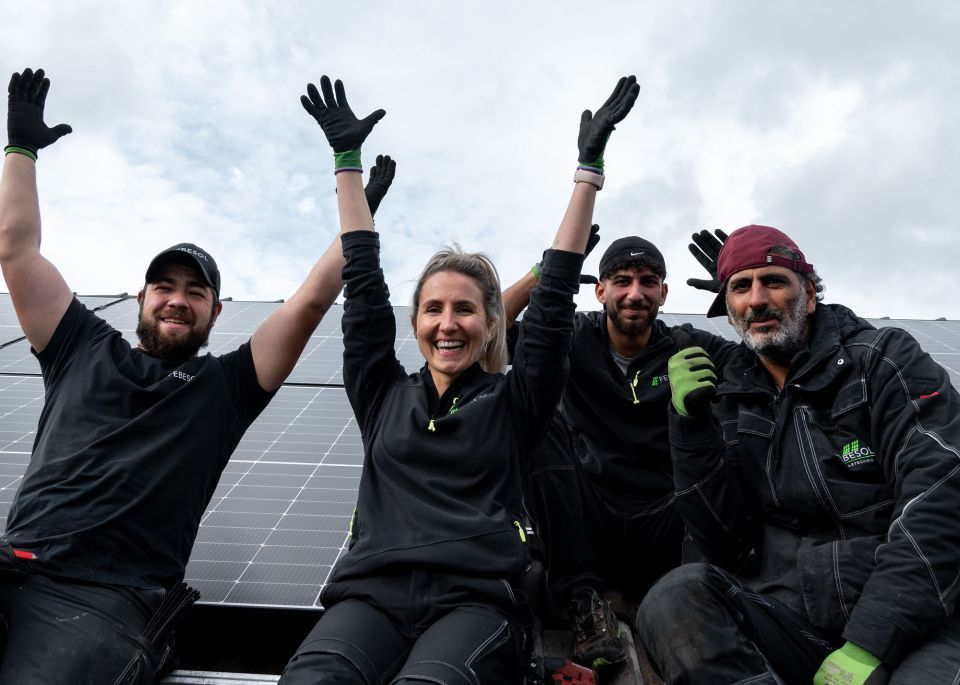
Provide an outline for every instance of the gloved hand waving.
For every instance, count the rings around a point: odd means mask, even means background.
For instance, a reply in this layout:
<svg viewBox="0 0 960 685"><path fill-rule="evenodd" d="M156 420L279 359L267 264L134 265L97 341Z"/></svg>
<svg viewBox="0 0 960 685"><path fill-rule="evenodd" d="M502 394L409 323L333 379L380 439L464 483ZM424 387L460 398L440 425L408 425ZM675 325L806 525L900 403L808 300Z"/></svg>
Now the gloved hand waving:
<svg viewBox="0 0 960 685"><path fill-rule="evenodd" d="M28 67L21 73L12 74L8 87L8 145L5 149L6 153L14 152L24 154L36 160L38 150L53 143L63 136L72 132L72 128L66 124L60 124L51 128L45 124L43 118L45 102L50 85L49 79L45 77L43 69L39 69L35 72Z"/></svg>
<svg viewBox="0 0 960 685"><path fill-rule="evenodd" d="M307 87L307 95L301 95L301 102L305 110L318 122L335 154L335 165L337 170L362 170L360 159L360 147L374 127L386 114L385 110L379 109L373 112L363 119L358 119L350 107L347 101L343 84L338 78L332 85L329 76L323 75L320 81L320 92L312 82Z"/></svg>

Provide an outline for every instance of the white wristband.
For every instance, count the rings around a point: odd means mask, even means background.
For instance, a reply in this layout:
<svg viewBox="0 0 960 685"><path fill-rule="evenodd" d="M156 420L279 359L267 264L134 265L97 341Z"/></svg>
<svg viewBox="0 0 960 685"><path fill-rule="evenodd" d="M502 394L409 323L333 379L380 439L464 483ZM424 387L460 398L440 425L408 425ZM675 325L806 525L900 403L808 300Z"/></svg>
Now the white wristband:
<svg viewBox="0 0 960 685"><path fill-rule="evenodd" d="M575 173L574 178L574 183L585 182L595 186L598 191L602 189L605 177L603 173L596 173L582 168L578 168Z"/></svg>

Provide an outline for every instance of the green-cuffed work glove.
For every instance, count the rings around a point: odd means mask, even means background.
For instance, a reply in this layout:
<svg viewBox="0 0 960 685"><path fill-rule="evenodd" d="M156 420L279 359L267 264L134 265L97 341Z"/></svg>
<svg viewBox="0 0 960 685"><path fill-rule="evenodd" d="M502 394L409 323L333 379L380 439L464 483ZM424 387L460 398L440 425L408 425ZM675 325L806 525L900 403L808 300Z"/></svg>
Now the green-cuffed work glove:
<svg viewBox="0 0 960 685"><path fill-rule="evenodd" d="M845 642L841 648L829 654L821 665L814 677L814 685L880 685L887 682L887 675L886 670L880 666L880 660L868 651L850 642Z"/></svg>
<svg viewBox="0 0 960 685"><path fill-rule="evenodd" d="M691 341L690 335L681 329L674 329L670 334L681 350L668 359L668 375L671 388L672 402L675 409L681 416L699 416L708 413L712 401L716 394L717 379L713 362L703 348L690 345Z"/></svg>
<svg viewBox="0 0 960 685"><path fill-rule="evenodd" d="M387 193L394 179L396 167L396 162L388 155L378 155L374 166L370 171L370 178L364 190L365 196L370 210L371 216L375 215L380 203Z"/></svg>
<svg viewBox="0 0 960 685"><path fill-rule="evenodd" d="M43 69L34 70L27 68L21 73L13 73L8 86L8 144L7 151L21 153L36 159L38 150L55 142L61 137L72 132L72 128L66 124L60 124L51 128L44 123L43 116L46 97L50 86L50 81L45 76Z"/></svg>
<svg viewBox="0 0 960 685"><path fill-rule="evenodd" d="M634 76L620 78L612 94L593 115L589 109L582 112L578 141L579 155L578 160L580 164L602 172L604 164L603 155L606 144L617 123L623 120L631 110L637 98L640 88Z"/></svg>
<svg viewBox="0 0 960 685"><path fill-rule="evenodd" d="M305 110L318 122L334 152L336 169L361 170L360 147L373 128L386 114L385 110L378 109L363 119L358 119L347 102L343 85L339 79L332 85L328 76L322 75L320 82L320 92L313 83L307 84L307 95L301 95L301 102Z"/></svg>
<svg viewBox="0 0 960 685"><path fill-rule="evenodd" d="M728 236L723 230L715 229L713 236L708 230L704 229L692 235L692 242L687 246L690 252L710 275L711 279L701 279L691 278L687 280L687 284L695 288L715 293L719 293L722 284L717 279L717 262L720 251Z"/></svg>

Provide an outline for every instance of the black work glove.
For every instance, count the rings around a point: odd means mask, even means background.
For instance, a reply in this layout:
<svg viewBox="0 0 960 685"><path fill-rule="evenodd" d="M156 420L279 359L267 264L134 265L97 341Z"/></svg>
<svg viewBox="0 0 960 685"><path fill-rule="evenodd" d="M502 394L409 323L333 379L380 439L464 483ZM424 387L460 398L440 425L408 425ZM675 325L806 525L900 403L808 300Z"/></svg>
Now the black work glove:
<svg viewBox="0 0 960 685"><path fill-rule="evenodd" d="M582 113L578 139L579 159L580 164L603 171L603 155L606 144L617 123L623 120L633 107L640 89L635 76L620 78L612 94L593 115L589 109Z"/></svg>
<svg viewBox="0 0 960 685"><path fill-rule="evenodd" d="M376 123L385 116L385 110L378 109L363 119L358 119L351 109L347 101L343 85L339 79L332 85L328 76L324 75L320 79L321 94L311 82L307 87L307 95L301 95L301 102L305 110L318 122L335 153L358 151Z"/></svg>
<svg viewBox="0 0 960 685"><path fill-rule="evenodd" d="M364 190L371 216L375 214L380 203L387 193L393 181L395 175L396 163L389 155L378 155L374 166L370 171L370 178Z"/></svg>
<svg viewBox="0 0 960 685"><path fill-rule="evenodd" d="M48 146L63 136L72 132L72 128L66 124L60 124L52 128L48 127L43 120L43 110L50 83L49 79L45 78L43 69L39 69L35 72L28 68L21 73L13 73L8 88L8 146L26 151L35 159L39 149Z"/></svg>
<svg viewBox="0 0 960 685"><path fill-rule="evenodd" d="M708 230L704 229L692 235L693 242L687 246L691 253L710 275L711 280L691 278L687 280L687 284L695 288L715 293L719 293L722 284L717 280L717 261L719 253L728 235L720 229L715 229L715 238Z"/></svg>
<svg viewBox="0 0 960 685"><path fill-rule="evenodd" d="M599 224L592 224L584 254L586 259L599 242L600 238L599 233ZM594 276L589 274L581 274L579 278L579 284L594 284L598 283L598 279Z"/></svg>

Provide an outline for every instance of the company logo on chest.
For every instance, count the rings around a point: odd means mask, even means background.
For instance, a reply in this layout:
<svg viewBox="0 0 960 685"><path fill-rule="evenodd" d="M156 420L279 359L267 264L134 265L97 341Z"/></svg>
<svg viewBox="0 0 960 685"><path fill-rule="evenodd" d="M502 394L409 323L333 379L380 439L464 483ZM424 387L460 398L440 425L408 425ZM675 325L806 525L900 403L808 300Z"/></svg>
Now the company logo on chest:
<svg viewBox="0 0 960 685"><path fill-rule="evenodd" d="M870 463L875 461L876 455L872 448L864 444L862 445L860 440L856 439L843 445L841 451L838 457L847 468L854 469L866 463Z"/></svg>

